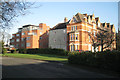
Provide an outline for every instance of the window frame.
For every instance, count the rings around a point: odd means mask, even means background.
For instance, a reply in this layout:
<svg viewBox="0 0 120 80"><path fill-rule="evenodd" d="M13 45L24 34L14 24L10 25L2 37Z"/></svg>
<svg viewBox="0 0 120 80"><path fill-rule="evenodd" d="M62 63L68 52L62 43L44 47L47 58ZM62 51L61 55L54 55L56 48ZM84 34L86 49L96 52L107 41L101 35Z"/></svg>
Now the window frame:
<svg viewBox="0 0 120 80"><path fill-rule="evenodd" d="M21 40L18 38L17 37L16 42L19 42Z"/></svg>

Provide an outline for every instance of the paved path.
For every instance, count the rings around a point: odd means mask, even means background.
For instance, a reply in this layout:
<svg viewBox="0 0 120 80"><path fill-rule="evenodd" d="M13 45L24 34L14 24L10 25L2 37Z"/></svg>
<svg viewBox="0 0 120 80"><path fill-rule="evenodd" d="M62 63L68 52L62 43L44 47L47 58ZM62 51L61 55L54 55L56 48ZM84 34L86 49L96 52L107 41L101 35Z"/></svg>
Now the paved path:
<svg viewBox="0 0 120 80"><path fill-rule="evenodd" d="M70 66L62 64L62 63L49 62L45 61L38 60L28 59L17 58L3 57L2 60L2 70L3 78L113 78L115 77L104 75L106 74L101 74L93 72L92 72L85 70Z"/></svg>

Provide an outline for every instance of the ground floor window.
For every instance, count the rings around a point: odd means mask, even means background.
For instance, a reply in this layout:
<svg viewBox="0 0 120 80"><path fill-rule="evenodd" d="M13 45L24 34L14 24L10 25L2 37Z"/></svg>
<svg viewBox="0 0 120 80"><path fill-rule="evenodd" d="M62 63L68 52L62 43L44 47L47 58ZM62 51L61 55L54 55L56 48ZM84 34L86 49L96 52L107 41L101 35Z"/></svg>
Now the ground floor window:
<svg viewBox="0 0 120 80"><path fill-rule="evenodd" d="M78 48L78 45L76 45L76 50L80 50Z"/></svg>
<svg viewBox="0 0 120 80"><path fill-rule="evenodd" d="M91 44L89 44L88 47L89 47L89 51L91 51Z"/></svg>
<svg viewBox="0 0 120 80"><path fill-rule="evenodd" d="M75 49L75 45L74 44L70 46L70 51L74 51Z"/></svg>
<svg viewBox="0 0 120 80"><path fill-rule="evenodd" d="M29 47L30 45L30 43L27 43L26 46Z"/></svg>

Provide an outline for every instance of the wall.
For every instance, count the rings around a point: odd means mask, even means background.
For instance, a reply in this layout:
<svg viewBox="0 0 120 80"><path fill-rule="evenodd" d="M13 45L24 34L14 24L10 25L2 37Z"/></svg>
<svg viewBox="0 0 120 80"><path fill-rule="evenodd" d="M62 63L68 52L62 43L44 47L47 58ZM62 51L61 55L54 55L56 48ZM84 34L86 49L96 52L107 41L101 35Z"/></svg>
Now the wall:
<svg viewBox="0 0 120 80"><path fill-rule="evenodd" d="M59 48L67 50L67 30L65 29L57 29L55 30L50 30L49 33L49 47L54 48Z"/></svg>

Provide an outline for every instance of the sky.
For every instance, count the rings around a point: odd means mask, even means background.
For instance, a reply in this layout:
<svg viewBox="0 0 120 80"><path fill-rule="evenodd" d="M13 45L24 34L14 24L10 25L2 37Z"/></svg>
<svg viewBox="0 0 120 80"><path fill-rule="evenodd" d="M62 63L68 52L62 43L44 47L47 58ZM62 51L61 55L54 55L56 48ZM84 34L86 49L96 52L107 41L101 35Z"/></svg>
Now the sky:
<svg viewBox="0 0 120 80"><path fill-rule="evenodd" d="M99 17L101 22L103 23L106 22L112 24L114 24L116 31L118 31L118 2L36 2L34 6L39 6L41 7L29 9L28 11L29 11L27 15L18 17L17 20L18 21L14 23L14 27L11 30L7 31L11 34L15 33L19 30L17 29L20 28L25 25L30 24L35 25L39 25L39 23L45 23L52 28L53 27L57 24L63 22L64 22L64 18L67 17L69 21L73 16L74 15L78 13L78 12L82 14L87 13L88 15L92 15L94 12L95 17Z"/></svg>

